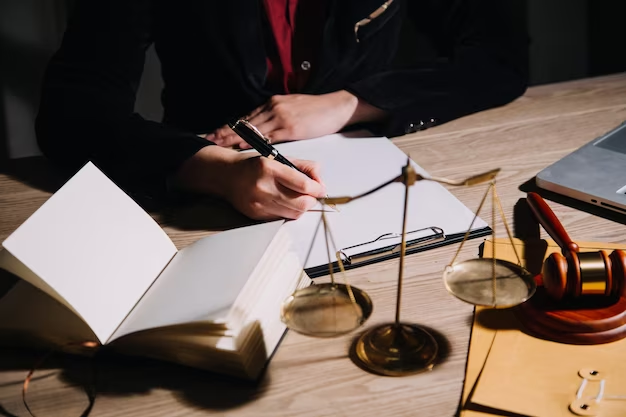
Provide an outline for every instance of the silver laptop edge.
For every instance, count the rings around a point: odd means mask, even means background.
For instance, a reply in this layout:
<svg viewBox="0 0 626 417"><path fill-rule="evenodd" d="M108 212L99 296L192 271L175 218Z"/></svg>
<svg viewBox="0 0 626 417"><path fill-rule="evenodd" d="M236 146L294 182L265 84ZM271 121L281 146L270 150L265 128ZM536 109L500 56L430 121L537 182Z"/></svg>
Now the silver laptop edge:
<svg viewBox="0 0 626 417"><path fill-rule="evenodd" d="M544 189L621 213L626 215L626 121L619 126L590 142L541 171L536 178L536 182L539 187Z"/></svg>

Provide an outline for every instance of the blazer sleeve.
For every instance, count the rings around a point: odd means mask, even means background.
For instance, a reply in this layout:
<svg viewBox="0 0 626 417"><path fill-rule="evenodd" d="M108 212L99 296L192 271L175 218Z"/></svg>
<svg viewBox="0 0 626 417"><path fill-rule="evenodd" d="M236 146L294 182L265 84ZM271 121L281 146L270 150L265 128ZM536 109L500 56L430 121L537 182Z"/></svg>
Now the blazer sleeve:
<svg viewBox="0 0 626 417"><path fill-rule="evenodd" d="M385 70L351 83L346 89L371 104L388 111L390 115L381 130L386 136L396 136L424 129L471 113L506 104L524 93L528 79L528 40L523 17L516 16L511 2L496 0L434 0L410 1L405 6L406 15L421 36L430 40L436 58L401 66L396 63Z"/></svg>
<svg viewBox="0 0 626 417"><path fill-rule="evenodd" d="M46 156L72 170L76 170L90 159L115 181L129 192L135 190L161 192L165 190L167 177L174 173L185 160L210 143L190 132L186 132L144 119L134 111L135 98L143 68L146 50L152 42L150 0L87 0L77 2L60 48L50 61L44 77L40 105L35 127L39 146Z"/></svg>

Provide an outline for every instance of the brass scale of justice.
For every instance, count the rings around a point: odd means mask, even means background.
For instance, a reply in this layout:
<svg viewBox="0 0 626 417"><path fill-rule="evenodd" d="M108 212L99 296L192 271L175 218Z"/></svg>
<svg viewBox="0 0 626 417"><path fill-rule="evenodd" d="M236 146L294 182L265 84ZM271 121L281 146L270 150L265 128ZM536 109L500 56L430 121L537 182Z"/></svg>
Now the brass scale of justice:
<svg viewBox="0 0 626 417"><path fill-rule="evenodd" d="M395 320L369 329L356 339L351 348L351 359L360 367L378 375L399 376L414 374L432 369L437 358L438 346L434 337L424 328L416 324L401 321L400 317L404 264L406 253L406 234L409 188L418 181L432 181L452 186L470 186L489 183L486 191L471 223L451 262L444 268L443 279L447 290L456 297L471 304L499 308L511 307L527 300L535 293L536 285L532 274L523 268L519 256L517 256L518 265L496 258L495 245L490 258L479 258L455 262L490 192L492 196L491 229L495 237L496 205L498 209L512 245L512 236L495 189L495 179L500 169L493 170L458 181L434 177L426 177L417 173L408 160L400 175L360 195L320 199L321 205L342 205L367 196L393 183L402 182L405 187ZM372 302L366 293L348 283L340 252L336 252L336 246L323 209L319 224L323 225L329 262L330 282L312 285L306 288L297 290L282 303L281 318L288 328L302 334L315 337L331 337L349 333L364 324L372 313ZM336 283L330 253L331 244L335 249L339 273L343 276L345 284Z"/></svg>

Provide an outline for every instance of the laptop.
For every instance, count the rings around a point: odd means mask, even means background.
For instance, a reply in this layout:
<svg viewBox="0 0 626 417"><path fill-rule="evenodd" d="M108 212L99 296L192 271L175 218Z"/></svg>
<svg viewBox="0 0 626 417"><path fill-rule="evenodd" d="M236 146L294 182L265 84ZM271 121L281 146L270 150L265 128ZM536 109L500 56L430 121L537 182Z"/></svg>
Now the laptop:
<svg viewBox="0 0 626 417"><path fill-rule="evenodd" d="M621 213L626 214L626 121L619 126L607 133L597 138L543 170L536 177L536 183L541 188Z"/></svg>

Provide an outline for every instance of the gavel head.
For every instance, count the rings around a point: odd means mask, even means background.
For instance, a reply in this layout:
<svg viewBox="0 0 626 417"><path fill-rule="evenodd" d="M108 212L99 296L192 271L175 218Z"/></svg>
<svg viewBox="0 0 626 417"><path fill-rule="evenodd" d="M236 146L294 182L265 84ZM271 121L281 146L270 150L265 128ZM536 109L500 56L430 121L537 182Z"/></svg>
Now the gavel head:
<svg viewBox="0 0 626 417"><path fill-rule="evenodd" d="M621 250L615 250L609 254L606 250L595 252L578 252L569 248L563 248L563 253L553 253L545 260L542 273L543 277L543 284L548 294L555 300L569 299L587 295L593 295L617 297L623 294L626 286L624 282L626 278L626 252Z"/></svg>
<svg viewBox="0 0 626 417"><path fill-rule="evenodd" d="M557 301L566 298L575 298L588 295L615 297L625 294L626 251L615 250L609 255L607 251L589 252L580 252L577 244L571 240L563 226L547 204L538 194L529 191L527 201L531 210L539 222L547 232L561 248L562 254L554 253L549 256L544 263L542 274L543 285L550 296Z"/></svg>

